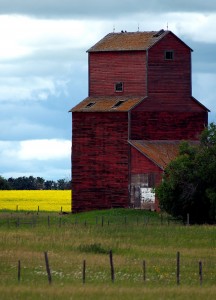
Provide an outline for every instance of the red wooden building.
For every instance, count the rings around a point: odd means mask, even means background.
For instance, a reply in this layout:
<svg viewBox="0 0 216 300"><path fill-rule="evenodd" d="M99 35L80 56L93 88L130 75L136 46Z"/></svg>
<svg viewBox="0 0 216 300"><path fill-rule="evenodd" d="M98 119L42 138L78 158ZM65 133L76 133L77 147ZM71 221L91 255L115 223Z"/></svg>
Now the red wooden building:
<svg viewBox="0 0 216 300"><path fill-rule="evenodd" d="M192 97L191 78L191 55L192 49L170 31L161 30L157 32L132 32L110 33L88 50L89 60L89 96L72 109L72 182L73 198L72 211L75 212L116 207L138 207L158 210L158 205L151 188L159 183L166 164L177 155L179 142L183 140L196 141L200 133L208 122L208 109Z"/></svg>

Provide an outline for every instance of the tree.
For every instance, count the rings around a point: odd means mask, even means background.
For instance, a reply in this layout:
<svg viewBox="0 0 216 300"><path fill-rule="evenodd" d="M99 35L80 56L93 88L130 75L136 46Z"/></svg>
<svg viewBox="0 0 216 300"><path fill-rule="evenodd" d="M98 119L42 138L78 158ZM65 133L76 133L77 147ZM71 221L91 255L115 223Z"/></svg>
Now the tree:
<svg viewBox="0 0 216 300"><path fill-rule="evenodd" d="M161 184L156 189L156 194L159 200L160 207L175 217L181 217L184 221L188 213L190 214L190 221L194 223L215 223L216 219L216 136L216 125L212 123L202 132L199 143L182 142L179 149L179 155L166 167Z"/></svg>
<svg viewBox="0 0 216 300"><path fill-rule="evenodd" d="M0 177L0 190L10 190L10 186L7 180L5 179L1 176Z"/></svg>
<svg viewBox="0 0 216 300"><path fill-rule="evenodd" d="M42 189L51 190L67 190L71 189L71 181L70 181L66 179L59 179L58 181L48 180L45 181L45 179L41 177L36 177L36 178L32 176L27 177L23 176L24 177L13 178L11 177L7 180L0 176L0 189L24 190L44 190Z"/></svg>

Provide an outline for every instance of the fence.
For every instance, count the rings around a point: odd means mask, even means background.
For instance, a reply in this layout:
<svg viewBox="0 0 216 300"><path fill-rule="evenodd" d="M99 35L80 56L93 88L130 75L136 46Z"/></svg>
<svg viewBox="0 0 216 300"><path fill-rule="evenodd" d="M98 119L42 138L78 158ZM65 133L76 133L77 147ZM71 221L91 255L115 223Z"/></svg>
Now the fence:
<svg viewBox="0 0 216 300"><path fill-rule="evenodd" d="M107 282L112 282L112 283L124 281L123 274L118 270L116 273L115 266L115 257L111 249L107 255L107 266L109 265L110 272L110 276L106 278ZM52 267L49 262L48 253L46 250L44 253L44 268L43 277L44 281L45 278L50 285L54 282L53 277L55 277L56 272L52 272ZM177 252L176 257L176 261L175 266L176 272L169 274L172 278L173 284L175 281L177 286L181 284L181 268L184 269L185 265L180 262L180 252ZM81 266L82 270L80 273L79 281L85 284L88 282L93 282L91 277L98 277L96 276L92 276L91 272L88 273L88 268L87 261L88 260L84 259ZM148 284L150 280L148 276L148 272L150 271L150 265L148 268L148 261L144 260L140 264L140 271L139 282L144 284ZM208 275L207 270L204 275L202 261L198 261L196 265L197 270L196 283L201 286L203 285L203 274L206 278ZM24 272L22 272L22 264L21 260L18 260L17 267L17 280L20 284L20 282L28 282L28 276L25 277ZM189 274L184 274L185 277L183 281L186 281ZM165 282L158 277L157 283L161 282ZM154 281L156 284L156 280L152 280L153 276L151 274L151 281ZM45 273L47 278L44 277Z"/></svg>

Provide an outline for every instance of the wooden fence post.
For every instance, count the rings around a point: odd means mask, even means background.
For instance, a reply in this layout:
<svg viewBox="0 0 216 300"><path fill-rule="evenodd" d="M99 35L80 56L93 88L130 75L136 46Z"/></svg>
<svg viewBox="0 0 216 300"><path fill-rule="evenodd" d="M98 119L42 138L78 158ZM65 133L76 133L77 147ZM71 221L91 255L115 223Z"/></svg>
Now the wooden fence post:
<svg viewBox="0 0 216 300"><path fill-rule="evenodd" d="M52 282L51 272L50 269L49 265L48 256L47 252L44 252L45 260L46 268L48 279L49 284L53 283Z"/></svg>
<svg viewBox="0 0 216 300"><path fill-rule="evenodd" d="M190 224L190 220L189 213L187 213L187 226L191 225Z"/></svg>
<svg viewBox="0 0 216 300"><path fill-rule="evenodd" d="M112 251L111 249L109 253L110 261L111 275L111 279L114 284L115 276L114 271L113 258Z"/></svg>
<svg viewBox="0 0 216 300"><path fill-rule="evenodd" d="M199 273L200 285L202 285L203 278L202 271L202 261L199 261Z"/></svg>
<svg viewBox="0 0 216 300"><path fill-rule="evenodd" d="M83 284L85 284L86 278L86 262L87 261L83 260Z"/></svg>
<svg viewBox="0 0 216 300"><path fill-rule="evenodd" d="M143 280L145 283L146 279L146 262L147 261L143 260Z"/></svg>
<svg viewBox="0 0 216 300"><path fill-rule="evenodd" d="M21 263L19 259L18 264L18 282L20 282L21 272Z"/></svg>
<svg viewBox="0 0 216 300"><path fill-rule="evenodd" d="M180 252L177 252L177 270L176 274L177 280L177 285L181 284L180 283Z"/></svg>

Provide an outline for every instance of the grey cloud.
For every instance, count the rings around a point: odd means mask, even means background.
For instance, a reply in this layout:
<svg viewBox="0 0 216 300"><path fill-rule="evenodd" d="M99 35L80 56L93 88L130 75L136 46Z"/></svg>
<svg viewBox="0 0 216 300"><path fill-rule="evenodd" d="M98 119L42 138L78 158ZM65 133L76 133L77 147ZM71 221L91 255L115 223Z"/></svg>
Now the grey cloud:
<svg viewBox="0 0 216 300"><path fill-rule="evenodd" d="M118 16L136 13L141 11L154 13L161 12L187 11L194 12L192 11L211 12L216 11L216 5L215 1L209 0L204 1L198 0L168 0L164 1L160 0L143 1L143 0L106 1L94 0L90 1L82 0L77 1L75 0L33 0L29 1L19 0L13 0L13 4L7 0L0 0L1 14L20 14L33 15L39 17L62 18L76 17L93 18L97 17L100 18L113 18Z"/></svg>
<svg viewBox="0 0 216 300"><path fill-rule="evenodd" d="M1 118L0 119L0 127L6 129L1 131L1 140L15 140L40 139L48 138L46 139L56 138L60 138L71 139L71 115L67 112L72 106L69 95L67 99L63 98L55 99L56 98L51 98L47 101L40 103L25 102L20 105L20 103L0 103ZM17 112L15 114L11 112ZM12 116L9 119L8 116Z"/></svg>
<svg viewBox="0 0 216 300"><path fill-rule="evenodd" d="M74 49L68 48L64 49L52 49L42 48L34 51L29 55L19 58L15 58L8 60L3 61L2 62L0 58L0 69L1 87L6 80L6 78L11 78L12 83L17 78L23 79L26 83L35 76L38 77L43 77L44 79L48 76L50 78L55 78L55 80L64 80L68 81L68 79L74 80L78 77L83 77L84 79L87 72L87 62L88 58L86 52L85 54L85 49Z"/></svg>
<svg viewBox="0 0 216 300"><path fill-rule="evenodd" d="M215 73L216 67L216 55L215 57L216 49L216 44L204 43L192 42L191 40L191 47L195 50L192 54L193 64L192 64L194 73L195 72L200 72L207 73L205 72L211 73Z"/></svg>
<svg viewBox="0 0 216 300"><path fill-rule="evenodd" d="M4 164L2 164L3 162L0 158L1 168L1 176L5 177L6 178L13 177L15 178L21 176L29 176L31 175L35 177L40 176L38 177L43 177L45 179L57 180L61 178L70 178L71 169L70 168L70 157L56 161L54 160L49 160L45 163L42 161L18 161L20 160L15 161L15 160L10 162L6 160Z"/></svg>

